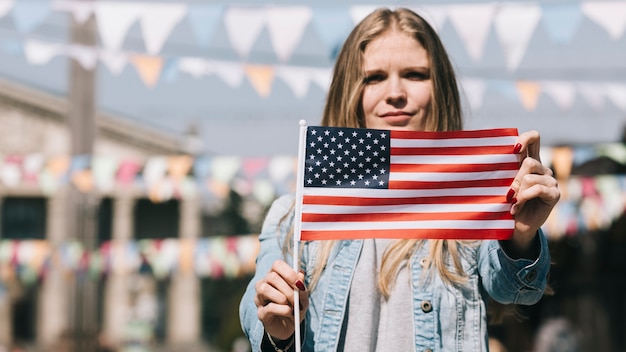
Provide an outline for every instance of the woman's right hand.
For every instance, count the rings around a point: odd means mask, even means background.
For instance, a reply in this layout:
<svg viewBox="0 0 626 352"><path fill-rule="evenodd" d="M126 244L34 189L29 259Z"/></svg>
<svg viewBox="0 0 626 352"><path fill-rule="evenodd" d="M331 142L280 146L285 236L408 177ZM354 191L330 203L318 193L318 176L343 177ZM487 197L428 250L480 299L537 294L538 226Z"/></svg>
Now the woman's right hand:
<svg viewBox="0 0 626 352"><path fill-rule="evenodd" d="M294 332L295 327L294 318L294 288L299 290L299 296L300 320L302 321L309 304L308 293L304 285L304 272L297 272L289 265L285 261L277 260L273 264L269 272L260 280L255 284L256 294L254 297L254 302L258 310L258 318L263 324L266 332L276 339L285 340L289 338Z"/></svg>

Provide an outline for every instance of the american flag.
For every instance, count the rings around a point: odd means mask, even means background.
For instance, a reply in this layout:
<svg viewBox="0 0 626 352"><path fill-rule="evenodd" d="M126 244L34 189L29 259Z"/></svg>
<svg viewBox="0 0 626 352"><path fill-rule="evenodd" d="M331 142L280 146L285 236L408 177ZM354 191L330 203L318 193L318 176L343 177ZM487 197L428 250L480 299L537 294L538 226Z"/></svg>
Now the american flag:
<svg viewBox="0 0 626 352"><path fill-rule="evenodd" d="M501 239L511 238L514 224L506 194L519 168L519 158L513 151L518 134L516 129L500 129L469 131L431 132L399 131L308 126L306 132L303 167L300 240L311 240L381 238Z"/></svg>

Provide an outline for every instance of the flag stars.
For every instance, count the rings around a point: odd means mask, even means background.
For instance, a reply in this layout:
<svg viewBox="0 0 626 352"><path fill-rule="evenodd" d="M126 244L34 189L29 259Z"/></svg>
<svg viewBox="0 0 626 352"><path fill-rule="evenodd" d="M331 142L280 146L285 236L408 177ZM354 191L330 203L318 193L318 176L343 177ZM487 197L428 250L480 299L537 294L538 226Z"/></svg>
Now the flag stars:
<svg viewBox="0 0 626 352"><path fill-rule="evenodd" d="M379 186L384 186L385 182L381 180L380 182L379 180Z"/></svg>
<svg viewBox="0 0 626 352"><path fill-rule="evenodd" d="M332 137L331 140L331 142L335 143L336 141L336 137Z"/></svg>
<svg viewBox="0 0 626 352"><path fill-rule="evenodd" d="M386 170L384 169L380 169L380 174L385 174Z"/></svg>
<svg viewBox="0 0 626 352"><path fill-rule="evenodd" d="M372 135L371 132L367 132L366 135L368 138L371 138Z"/></svg>
<svg viewBox="0 0 626 352"><path fill-rule="evenodd" d="M328 136L330 135L330 131L329 130L325 130L324 133L327 137Z"/></svg>

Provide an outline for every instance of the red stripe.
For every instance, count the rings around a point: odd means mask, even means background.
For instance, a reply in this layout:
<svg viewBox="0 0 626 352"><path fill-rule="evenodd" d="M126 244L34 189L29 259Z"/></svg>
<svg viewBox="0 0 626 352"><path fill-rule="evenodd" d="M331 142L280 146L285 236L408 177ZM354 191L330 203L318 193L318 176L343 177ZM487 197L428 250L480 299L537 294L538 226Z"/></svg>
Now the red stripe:
<svg viewBox="0 0 626 352"><path fill-rule="evenodd" d="M478 220L482 221L495 220L512 220L513 216L508 212L448 212L444 213L380 213L358 214L326 214L302 213L302 222L384 222L407 221L449 220Z"/></svg>
<svg viewBox="0 0 626 352"><path fill-rule="evenodd" d="M390 131L391 138L402 139L440 139L463 138L482 138L495 137L514 136L518 136L518 132L517 129L511 128L505 128L501 129L480 130L466 131L455 131L435 132L413 131L404 131L394 130Z"/></svg>
<svg viewBox="0 0 626 352"><path fill-rule="evenodd" d="M513 229L405 229L400 230L356 230L334 231L301 231L301 241L324 240L343 240L358 239L377 238L400 239L457 239L462 240L479 239L483 240L490 239L495 239L502 240L511 238L513 233Z"/></svg>
<svg viewBox="0 0 626 352"><path fill-rule="evenodd" d="M440 196L420 197L386 198L364 197L332 196L323 196L303 195L303 204L332 205L355 206L382 206L389 205L393 206L398 205L437 204L479 204L502 203L506 203L506 195L496 196Z"/></svg>
<svg viewBox="0 0 626 352"><path fill-rule="evenodd" d="M520 164L516 163L500 163L496 164L390 164L390 172L482 172L491 171L514 170L518 170Z"/></svg>
<svg viewBox="0 0 626 352"><path fill-rule="evenodd" d="M509 187L513 181L513 178L507 178L505 179L475 180L473 181L442 181L436 182L414 181L398 181L390 180L388 189L442 189L455 188L478 187Z"/></svg>
<svg viewBox="0 0 626 352"><path fill-rule="evenodd" d="M451 147L392 147L390 150L391 155L424 155L428 156L435 155L481 155L504 154L513 154L514 146L512 145L508 146L473 146Z"/></svg>

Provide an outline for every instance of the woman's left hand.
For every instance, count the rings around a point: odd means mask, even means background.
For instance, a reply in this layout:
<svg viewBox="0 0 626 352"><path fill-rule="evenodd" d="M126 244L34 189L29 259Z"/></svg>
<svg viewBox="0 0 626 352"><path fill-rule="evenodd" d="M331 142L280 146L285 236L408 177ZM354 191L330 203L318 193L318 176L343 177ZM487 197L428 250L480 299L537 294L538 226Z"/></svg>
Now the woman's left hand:
<svg viewBox="0 0 626 352"><path fill-rule="evenodd" d="M511 186L508 197L513 204L511 211L515 220L515 229L512 241L520 251L526 249L532 241L541 225L545 222L553 208L560 198L560 192L555 178L551 169L542 165L540 158L540 137L538 131L529 131L520 135L516 147L522 159L520 168Z"/></svg>

